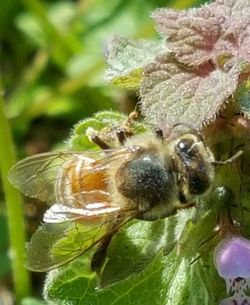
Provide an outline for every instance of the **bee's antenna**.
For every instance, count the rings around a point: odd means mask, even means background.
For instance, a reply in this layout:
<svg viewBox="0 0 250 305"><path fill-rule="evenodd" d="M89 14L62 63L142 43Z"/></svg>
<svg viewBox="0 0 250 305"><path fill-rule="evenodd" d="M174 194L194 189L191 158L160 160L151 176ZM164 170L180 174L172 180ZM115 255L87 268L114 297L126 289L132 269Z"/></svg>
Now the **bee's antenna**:
<svg viewBox="0 0 250 305"><path fill-rule="evenodd" d="M229 164L233 162L240 157L243 153L243 152L244 151L240 150L231 157L228 159L224 161L216 161L216 160L211 162L212 164L217 165L224 165Z"/></svg>

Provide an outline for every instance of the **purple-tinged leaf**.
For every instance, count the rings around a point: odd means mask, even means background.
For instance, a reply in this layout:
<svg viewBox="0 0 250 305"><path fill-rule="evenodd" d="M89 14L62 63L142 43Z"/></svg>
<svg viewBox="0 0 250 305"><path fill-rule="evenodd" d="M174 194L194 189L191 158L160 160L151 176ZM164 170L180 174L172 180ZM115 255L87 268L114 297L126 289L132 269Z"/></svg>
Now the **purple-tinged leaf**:
<svg viewBox="0 0 250 305"><path fill-rule="evenodd" d="M211 4L211 9L219 14L220 14L220 18L224 17L225 21L221 23L222 29L222 34L220 39L216 47L216 53L223 52L224 50L231 54L247 61L250 61L250 51L249 47L250 43L250 0L217 0L215 3Z"/></svg>
<svg viewBox="0 0 250 305"><path fill-rule="evenodd" d="M135 42L124 37L120 36L115 36L110 45L108 57L108 63L109 67L106 73L106 79L111 82L126 88L135 88L139 87L144 66L148 64L153 61L156 56L163 52L164 49L162 44L158 42L149 41L143 40Z"/></svg>
<svg viewBox="0 0 250 305"><path fill-rule="evenodd" d="M177 54L179 60L185 63L197 65L207 61L213 57L214 46L215 46L219 39L221 34L221 26L215 15L206 7L184 11L177 11L170 9L160 9L155 11L152 15L156 22L159 30L167 40L167 47L173 52Z"/></svg>
<svg viewBox="0 0 250 305"><path fill-rule="evenodd" d="M205 5L199 8L179 11L168 9L160 9L155 11L152 16L156 22L159 32L167 39L166 46L172 52L174 52L179 60L184 63L194 65L199 65L211 59L216 64L218 56L225 55L232 55L248 61L250 60L250 0L218 0L208 5Z"/></svg>
<svg viewBox="0 0 250 305"><path fill-rule="evenodd" d="M192 69L179 63L170 53L164 56L158 57L156 61L147 67L144 72L144 78L141 84L141 89L140 93L141 99L141 108L143 113L148 121L159 126L164 130L172 126L177 123L186 123L197 129L201 129L203 125L215 120L218 111L224 106L226 101L234 92L236 88L240 71L239 62L231 60L224 65L225 69L217 69L209 62L198 67Z"/></svg>

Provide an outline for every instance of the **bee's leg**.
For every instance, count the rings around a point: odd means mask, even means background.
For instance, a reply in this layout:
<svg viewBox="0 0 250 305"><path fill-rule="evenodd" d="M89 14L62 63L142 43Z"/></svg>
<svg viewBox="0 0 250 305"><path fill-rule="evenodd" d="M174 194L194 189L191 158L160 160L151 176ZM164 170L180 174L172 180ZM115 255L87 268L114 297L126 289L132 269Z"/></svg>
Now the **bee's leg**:
<svg viewBox="0 0 250 305"><path fill-rule="evenodd" d="M127 120L123 125L124 126L120 128L116 131L116 135L118 140L120 144L120 145L124 145L125 142L127 138L133 136L134 134L133 130L133 126L134 122L138 119L138 112L134 111L128 115L128 119Z"/></svg>
<svg viewBox="0 0 250 305"><path fill-rule="evenodd" d="M90 136L92 137L90 138L93 143L94 143L102 149L105 150L110 149L111 147L103 141L101 139L98 135L94 134Z"/></svg>
<svg viewBox="0 0 250 305"><path fill-rule="evenodd" d="M126 136L126 131L124 129L120 129L116 131L116 135L118 140L121 145L124 145L125 142L127 137Z"/></svg>
<svg viewBox="0 0 250 305"><path fill-rule="evenodd" d="M178 211L180 208L181 210L183 209L187 209L198 206L195 204L197 203L192 202L187 204L186 204L180 207L178 207Z"/></svg>
<svg viewBox="0 0 250 305"><path fill-rule="evenodd" d="M153 130L155 131L154 132L157 139L158 138L162 140L163 140L164 136L163 138L163 133L162 129L158 128L157 128Z"/></svg>
<svg viewBox="0 0 250 305"><path fill-rule="evenodd" d="M91 259L91 266L90 264L91 270L96 272L98 276L100 275L101 271L102 268L106 258L108 248L113 236L118 232L120 226L124 219L118 217L116 221L112 226L110 229L110 232L106 235L105 235L99 244L98 248L97 249L93 255Z"/></svg>
<svg viewBox="0 0 250 305"><path fill-rule="evenodd" d="M102 267L105 261L107 253L107 250L113 236L113 234L108 234L110 235L105 236L95 253L93 255L91 259L91 264L90 266L92 271L95 271L99 276Z"/></svg>

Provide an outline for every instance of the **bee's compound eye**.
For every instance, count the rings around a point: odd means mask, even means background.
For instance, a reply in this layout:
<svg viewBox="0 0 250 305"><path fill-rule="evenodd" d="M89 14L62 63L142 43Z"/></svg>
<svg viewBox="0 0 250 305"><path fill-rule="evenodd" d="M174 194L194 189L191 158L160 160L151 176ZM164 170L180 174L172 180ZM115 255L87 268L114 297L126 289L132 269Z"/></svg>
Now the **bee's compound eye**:
<svg viewBox="0 0 250 305"><path fill-rule="evenodd" d="M179 141L177 145L178 149L183 152L188 152L192 147L194 143L191 139L183 139Z"/></svg>
<svg viewBox="0 0 250 305"><path fill-rule="evenodd" d="M145 198L145 200L152 202L162 200L168 196L171 191L171 188L173 181L170 171L167 170L156 156L145 154L137 158L127 162L120 167L117 171L116 176L116 184L119 191L122 195L128 198L134 199L139 198Z"/></svg>

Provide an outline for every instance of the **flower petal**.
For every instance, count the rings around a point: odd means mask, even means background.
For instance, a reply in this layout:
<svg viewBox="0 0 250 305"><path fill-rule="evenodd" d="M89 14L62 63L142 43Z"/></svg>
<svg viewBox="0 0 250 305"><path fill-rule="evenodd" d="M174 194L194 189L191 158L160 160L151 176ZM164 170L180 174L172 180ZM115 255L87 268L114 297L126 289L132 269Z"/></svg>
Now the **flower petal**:
<svg viewBox="0 0 250 305"><path fill-rule="evenodd" d="M214 254L214 260L216 268L220 276L224 278L239 278L237 277L246 278L250 278L250 242L249 240L239 236L232 236L223 240L219 243L215 249Z"/></svg>

